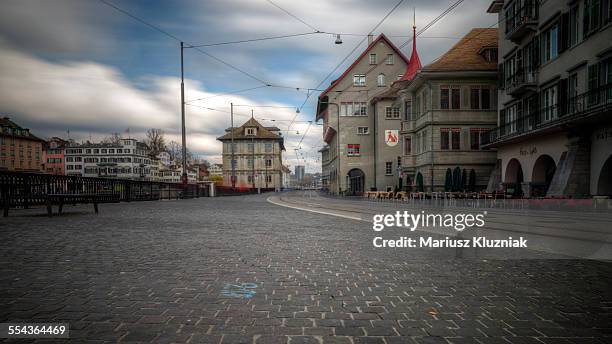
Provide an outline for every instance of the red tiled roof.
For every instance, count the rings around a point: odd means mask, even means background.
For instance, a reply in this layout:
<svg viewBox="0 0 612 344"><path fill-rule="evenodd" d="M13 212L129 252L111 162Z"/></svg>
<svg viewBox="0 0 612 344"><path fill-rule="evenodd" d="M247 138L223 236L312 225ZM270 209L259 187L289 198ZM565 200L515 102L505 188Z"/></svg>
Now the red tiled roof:
<svg viewBox="0 0 612 344"><path fill-rule="evenodd" d="M481 54L483 48L494 48L498 46L498 32L497 28L474 28L449 50L436 60L427 66L423 67L423 71L464 71L468 70L479 71L493 71L497 69L497 61L487 62Z"/></svg>

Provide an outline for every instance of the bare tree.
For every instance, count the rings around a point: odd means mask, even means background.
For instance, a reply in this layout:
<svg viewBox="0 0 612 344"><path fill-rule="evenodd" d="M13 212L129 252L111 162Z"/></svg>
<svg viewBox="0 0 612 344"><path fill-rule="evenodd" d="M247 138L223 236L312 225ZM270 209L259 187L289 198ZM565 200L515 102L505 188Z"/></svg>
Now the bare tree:
<svg viewBox="0 0 612 344"><path fill-rule="evenodd" d="M167 153L169 154L170 158L171 161L175 162L179 161L182 155L182 148L180 144L175 141L170 141L167 146L166 149Z"/></svg>
<svg viewBox="0 0 612 344"><path fill-rule="evenodd" d="M101 142L105 144L110 144L117 145L121 143L121 136L119 133L115 132L116 133L113 133L109 136L105 137Z"/></svg>
<svg viewBox="0 0 612 344"><path fill-rule="evenodd" d="M146 137L145 142L149 148L149 154L154 157L158 156L162 152L166 150L166 145L164 136L164 132L160 129L151 128L146 133Z"/></svg>

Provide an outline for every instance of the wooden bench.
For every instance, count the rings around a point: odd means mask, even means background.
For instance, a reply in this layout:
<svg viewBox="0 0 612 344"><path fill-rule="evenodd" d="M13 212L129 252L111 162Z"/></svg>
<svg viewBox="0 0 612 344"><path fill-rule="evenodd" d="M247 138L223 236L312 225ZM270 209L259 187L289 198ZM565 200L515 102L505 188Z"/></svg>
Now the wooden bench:
<svg viewBox="0 0 612 344"><path fill-rule="evenodd" d="M53 204L58 204L58 214L61 215L62 213L64 204L71 204L75 205L77 203L93 203L95 213L98 214L99 210L98 208L98 204L101 200L101 196L96 194L47 194L46 199L46 203L47 213L50 218L53 214L52 208Z"/></svg>

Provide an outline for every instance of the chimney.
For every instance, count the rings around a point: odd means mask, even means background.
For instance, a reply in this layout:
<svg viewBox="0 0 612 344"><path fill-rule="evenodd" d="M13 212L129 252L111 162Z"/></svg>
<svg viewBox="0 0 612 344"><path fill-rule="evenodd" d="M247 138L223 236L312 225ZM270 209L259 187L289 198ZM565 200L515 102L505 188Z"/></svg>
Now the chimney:
<svg viewBox="0 0 612 344"><path fill-rule="evenodd" d="M368 37L368 45L371 45L373 41L373 34L369 33L367 37Z"/></svg>

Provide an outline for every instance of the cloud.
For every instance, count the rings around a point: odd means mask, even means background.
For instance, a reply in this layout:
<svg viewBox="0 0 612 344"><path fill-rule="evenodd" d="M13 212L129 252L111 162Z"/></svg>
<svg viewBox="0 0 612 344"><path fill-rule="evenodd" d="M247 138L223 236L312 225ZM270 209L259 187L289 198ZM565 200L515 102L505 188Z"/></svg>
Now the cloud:
<svg viewBox="0 0 612 344"><path fill-rule="evenodd" d="M3 45L0 57L0 90L0 111L33 130L35 134L42 137L59 136L66 137L68 129L71 137L80 140L98 140L113 132L125 134L127 127L132 137L143 138L147 128L161 128L166 132L167 140L180 141L180 79L150 75L141 77L136 84L131 82L116 68L93 62L49 62ZM296 114L294 108L275 108L257 107L263 103L245 96L233 95L214 97L215 93L208 92L200 82L186 79L186 93L189 99L209 98L186 107L186 118L189 149L201 156L213 158L221 153L221 144L216 140L230 124L229 102L236 104L235 125L239 125L249 119L251 107L242 105L252 105L256 117L264 125L276 125L285 130L290 121ZM292 127L285 144L289 147L296 147L309 123L297 122ZM311 128L302 143L316 143L320 137L320 131ZM265 103L272 106L285 107L290 105L282 103Z"/></svg>

